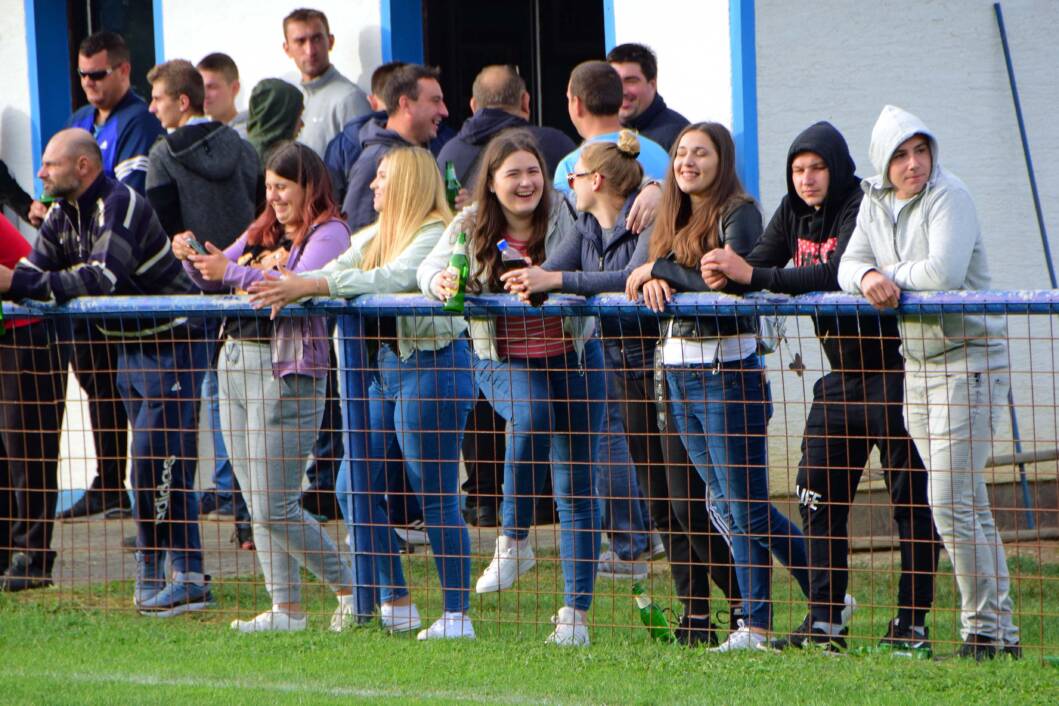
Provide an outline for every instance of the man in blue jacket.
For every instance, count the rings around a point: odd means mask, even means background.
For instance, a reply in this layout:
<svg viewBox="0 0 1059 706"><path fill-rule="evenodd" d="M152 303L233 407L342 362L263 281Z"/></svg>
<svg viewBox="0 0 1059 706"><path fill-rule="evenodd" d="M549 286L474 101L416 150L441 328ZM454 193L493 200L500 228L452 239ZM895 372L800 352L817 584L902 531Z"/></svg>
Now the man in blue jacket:
<svg viewBox="0 0 1059 706"><path fill-rule="evenodd" d="M197 509L193 494L197 452L199 392L207 360L203 331L187 317L92 321L93 328L117 346L117 387L133 427L133 483L137 529L137 569L134 604L142 614L163 618L212 605L208 576L204 575ZM45 150L39 175L48 194L59 200L49 211L34 248L13 271L0 265L0 293L11 299L37 299L61 303L80 296L191 294L196 289L171 251L169 240L145 197L103 174L102 154L89 132L75 128L57 132ZM172 562L172 580L167 582L166 553Z"/></svg>
<svg viewBox="0 0 1059 706"><path fill-rule="evenodd" d="M106 175L127 185L141 194L145 193L149 151L155 140L165 132L156 117L149 112L148 107L130 88L130 53L122 35L105 31L88 36L79 46L78 72L83 90L89 103L71 116L65 126L86 129L96 140L102 155L103 170ZM117 352L112 342L103 339L91 326L74 325L72 334L78 345L74 346L72 360L74 371L89 400L89 409L98 462L98 474L82 497L72 506L58 515L56 519L69 519L103 513L112 516L128 515L129 503L125 491L127 432L128 420L122 405L118 404L114 372Z"/></svg>

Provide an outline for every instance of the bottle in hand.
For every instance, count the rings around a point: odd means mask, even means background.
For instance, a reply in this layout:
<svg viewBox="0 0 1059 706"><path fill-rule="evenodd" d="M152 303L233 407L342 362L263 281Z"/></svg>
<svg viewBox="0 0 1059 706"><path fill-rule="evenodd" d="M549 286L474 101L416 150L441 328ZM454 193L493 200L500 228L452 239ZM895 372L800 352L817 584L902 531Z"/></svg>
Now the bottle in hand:
<svg viewBox="0 0 1059 706"><path fill-rule="evenodd" d="M505 240L502 239L497 242L497 247L500 252L502 267L505 272L514 270L523 269L529 266L527 259L523 256ZM543 303L546 297L545 293L532 293L529 298L530 305L534 307L540 307Z"/></svg>
<svg viewBox="0 0 1059 706"><path fill-rule="evenodd" d="M456 290L445 302L443 309L450 312L463 313L466 285L469 272L469 262L466 252L466 232L460 232L452 252L447 270L457 278Z"/></svg>
<svg viewBox="0 0 1059 706"><path fill-rule="evenodd" d="M445 184L446 196L449 206L454 212L457 211L456 200L459 192L462 186L456 175L454 162L450 160L446 162L445 171Z"/></svg>

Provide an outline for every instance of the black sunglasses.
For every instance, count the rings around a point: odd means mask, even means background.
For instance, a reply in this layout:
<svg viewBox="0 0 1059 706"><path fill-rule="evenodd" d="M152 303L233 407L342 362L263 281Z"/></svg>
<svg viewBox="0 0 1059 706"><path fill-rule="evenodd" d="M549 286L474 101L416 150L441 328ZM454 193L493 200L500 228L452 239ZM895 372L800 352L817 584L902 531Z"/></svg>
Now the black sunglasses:
<svg viewBox="0 0 1059 706"><path fill-rule="evenodd" d="M111 74L116 70L116 67L109 67L106 69L91 71L83 71L79 68L77 72L81 79L89 79L95 82L101 81Z"/></svg>

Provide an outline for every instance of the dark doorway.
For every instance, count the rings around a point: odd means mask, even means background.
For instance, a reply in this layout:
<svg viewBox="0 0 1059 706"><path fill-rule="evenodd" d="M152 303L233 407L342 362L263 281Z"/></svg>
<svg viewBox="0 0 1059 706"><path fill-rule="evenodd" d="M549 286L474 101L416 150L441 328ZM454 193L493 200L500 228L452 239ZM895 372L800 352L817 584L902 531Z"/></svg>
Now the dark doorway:
<svg viewBox="0 0 1059 706"><path fill-rule="evenodd" d="M494 0L425 0L423 6L425 63L441 68L441 82L450 116L448 123L457 127L470 115L469 103L473 79L483 66L491 64L509 64L517 66L531 93L532 122L565 130L576 142L581 142L567 115L565 92L570 72L579 62L605 57L603 3L562 0L510 0L501 3Z"/></svg>
<svg viewBox="0 0 1059 706"><path fill-rule="evenodd" d="M131 55L131 72L130 77L132 89L142 98L149 100L150 86L146 79L146 74L156 63L153 0L67 0L67 11L68 43L70 53L69 62L71 74L71 106L74 111L87 103L77 73L77 52L81 41L91 34L100 31L107 30L121 34L129 47Z"/></svg>

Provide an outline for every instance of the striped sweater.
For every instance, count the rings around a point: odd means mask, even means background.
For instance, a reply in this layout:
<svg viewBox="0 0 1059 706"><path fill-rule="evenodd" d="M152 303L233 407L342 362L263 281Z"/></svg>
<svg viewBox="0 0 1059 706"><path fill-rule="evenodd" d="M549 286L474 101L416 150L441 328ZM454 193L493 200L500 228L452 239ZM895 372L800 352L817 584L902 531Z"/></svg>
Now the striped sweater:
<svg viewBox="0 0 1059 706"><path fill-rule="evenodd" d="M76 202L57 201L47 213L34 248L15 268L9 298L47 300L61 303L78 296L176 294L190 294L198 291L172 253L170 242L150 206L141 194L101 173ZM105 321L100 327L103 332L114 336L139 337L184 323L183 318L175 321L124 321L122 327L112 330Z"/></svg>

